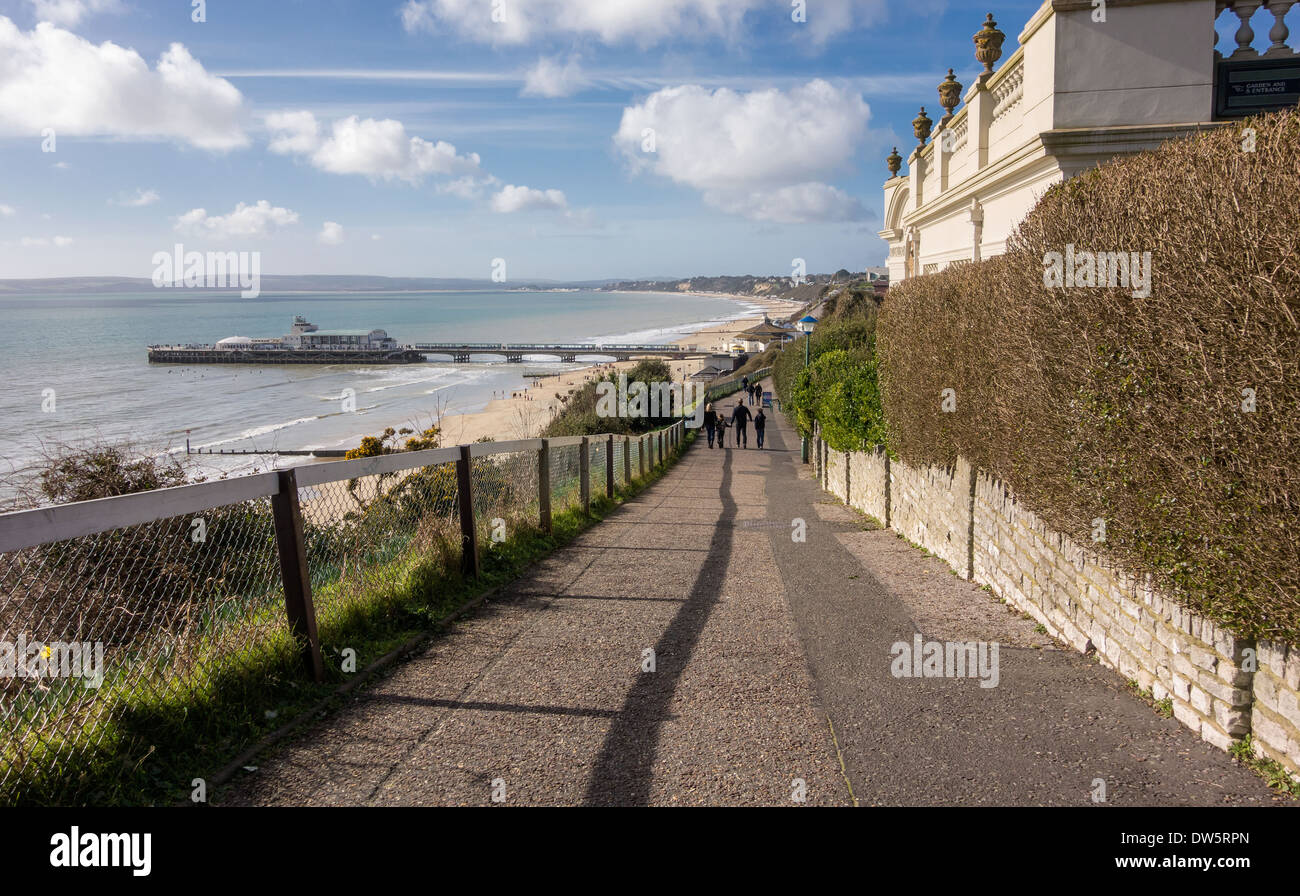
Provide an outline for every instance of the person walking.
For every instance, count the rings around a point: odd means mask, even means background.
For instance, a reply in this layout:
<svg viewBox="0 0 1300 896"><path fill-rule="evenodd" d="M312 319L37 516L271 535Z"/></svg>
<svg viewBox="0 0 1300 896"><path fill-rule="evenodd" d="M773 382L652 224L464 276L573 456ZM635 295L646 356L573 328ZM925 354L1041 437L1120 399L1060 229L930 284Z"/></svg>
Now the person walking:
<svg viewBox="0 0 1300 896"><path fill-rule="evenodd" d="M718 422L718 416L711 403L707 403L703 417L703 423L707 434L708 446L711 450L714 446L715 436L715 432Z"/></svg>
<svg viewBox="0 0 1300 896"><path fill-rule="evenodd" d="M764 438L766 422L766 417L762 408L760 407L755 415L753 420L758 450L764 448Z"/></svg>
<svg viewBox="0 0 1300 896"><path fill-rule="evenodd" d="M732 413L732 423L735 427L735 439L737 447L742 447L747 448L747 425L752 415L749 410L742 401L737 401L736 406Z"/></svg>

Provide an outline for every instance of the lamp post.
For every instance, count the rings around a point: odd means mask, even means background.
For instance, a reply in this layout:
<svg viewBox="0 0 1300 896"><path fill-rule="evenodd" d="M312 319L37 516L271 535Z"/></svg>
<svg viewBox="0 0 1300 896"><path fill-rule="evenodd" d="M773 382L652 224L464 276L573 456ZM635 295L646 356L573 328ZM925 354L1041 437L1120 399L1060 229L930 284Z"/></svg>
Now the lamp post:
<svg viewBox="0 0 1300 896"><path fill-rule="evenodd" d="M817 322L815 318L809 315L799 321L800 328L805 335L805 370L810 366L810 347L811 335ZM801 462L806 465L809 461L809 438L805 434L801 439Z"/></svg>

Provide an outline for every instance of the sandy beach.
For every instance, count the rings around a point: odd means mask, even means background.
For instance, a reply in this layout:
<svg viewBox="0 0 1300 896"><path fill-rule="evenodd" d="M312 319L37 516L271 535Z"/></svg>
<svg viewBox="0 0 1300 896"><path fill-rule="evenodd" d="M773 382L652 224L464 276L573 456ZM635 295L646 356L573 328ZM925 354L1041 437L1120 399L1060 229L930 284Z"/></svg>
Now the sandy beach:
<svg viewBox="0 0 1300 896"><path fill-rule="evenodd" d="M442 417L442 445L466 444L487 436L501 441L536 437L562 406L561 398L593 379L599 379L609 371L630 369L636 361L608 363L551 376L540 377L528 388L492 401L480 411ZM736 335L762 322L763 313L774 320L784 317L802 308L800 303L759 297L726 295L710 293L693 294L726 298L761 307L763 312L701 329L675 340L675 344L696 347L707 353L725 353ZM675 379L681 380L698 371L707 362L700 360L670 362Z"/></svg>

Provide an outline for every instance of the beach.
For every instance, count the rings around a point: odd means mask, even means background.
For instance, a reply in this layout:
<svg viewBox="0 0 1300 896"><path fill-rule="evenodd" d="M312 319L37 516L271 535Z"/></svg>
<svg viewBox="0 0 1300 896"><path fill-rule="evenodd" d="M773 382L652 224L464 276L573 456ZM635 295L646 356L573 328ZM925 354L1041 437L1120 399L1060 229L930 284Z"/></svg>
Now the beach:
<svg viewBox="0 0 1300 896"><path fill-rule="evenodd" d="M608 372L631 369L637 361L607 363L537 378L530 387L491 400L486 407L474 412L445 416L440 421L443 445L467 444L486 437L498 441L532 438L537 436L563 405L561 398L592 380L601 378ZM759 297L696 293L713 298L726 298L761 308L763 312L702 328L673 340L671 344L696 347L709 354L726 352L733 339L740 333L762 322L764 315L772 319L784 318L803 307L800 303ZM675 380L680 381L695 373L708 362L706 357L694 360L669 362Z"/></svg>

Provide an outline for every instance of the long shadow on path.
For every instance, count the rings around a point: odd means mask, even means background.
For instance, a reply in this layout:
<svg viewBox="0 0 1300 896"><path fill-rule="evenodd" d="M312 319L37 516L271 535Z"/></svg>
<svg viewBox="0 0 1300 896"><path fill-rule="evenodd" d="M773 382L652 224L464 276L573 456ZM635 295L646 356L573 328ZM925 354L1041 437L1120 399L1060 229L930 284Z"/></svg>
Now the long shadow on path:
<svg viewBox="0 0 1300 896"><path fill-rule="evenodd" d="M733 529L737 507L731 495L732 455L727 451L723 464L721 481L718 489L722 510L704 561L688 596L654 647L656 672L639 674L607 734L590 779L584 801L588 805L611 806L640 806L649 804L653 769L662 724L669 719L669 708L679 680L718 601L720 585L715 570L728 563L732 551Z"/></svg>

